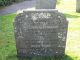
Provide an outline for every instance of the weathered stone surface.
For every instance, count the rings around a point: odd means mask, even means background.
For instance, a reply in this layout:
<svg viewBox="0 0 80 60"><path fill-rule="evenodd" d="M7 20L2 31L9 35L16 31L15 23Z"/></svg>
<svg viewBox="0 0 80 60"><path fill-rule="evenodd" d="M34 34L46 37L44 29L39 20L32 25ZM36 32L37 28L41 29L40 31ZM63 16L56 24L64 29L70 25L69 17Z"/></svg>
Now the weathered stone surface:
<svg viewBox="0 0 80 60"><path fill-rule="evenodd" d="M80 14L80 0L76 0L76 12L79 12Z"/></svg>
<svg viewBox="0 0 80 60"><path fill-rule="evenodd" d="M63 14L62 14L57 11L52 9L52 10L47 9L49 10L47 10L41 9L39 10L29 11L25 11L22 13L18 14L16 18L15 17L14 26L15 35L17 50L18 56L50 56L59 55L63 55L65 51L66 41L67 33L68 23L66 19Z"/></svg>
<svg viewBox="0 0 80 60"><path fill-rule="evenodd" d="M36 8L39 9L55 9L56 5L56 1L58 0L36 0Z"/></svg>

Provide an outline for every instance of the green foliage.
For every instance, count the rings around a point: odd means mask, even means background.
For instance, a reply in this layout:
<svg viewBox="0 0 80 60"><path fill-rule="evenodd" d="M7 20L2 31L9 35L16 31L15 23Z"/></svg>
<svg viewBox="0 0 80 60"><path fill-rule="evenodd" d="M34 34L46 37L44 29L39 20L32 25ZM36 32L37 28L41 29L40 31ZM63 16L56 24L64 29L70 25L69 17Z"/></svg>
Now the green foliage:
<svg viewBox="0 0 80 60"><path fill-rule="evenodd" d="M11 4L16 0L0 0L0 6L6 6Z"/></svg>

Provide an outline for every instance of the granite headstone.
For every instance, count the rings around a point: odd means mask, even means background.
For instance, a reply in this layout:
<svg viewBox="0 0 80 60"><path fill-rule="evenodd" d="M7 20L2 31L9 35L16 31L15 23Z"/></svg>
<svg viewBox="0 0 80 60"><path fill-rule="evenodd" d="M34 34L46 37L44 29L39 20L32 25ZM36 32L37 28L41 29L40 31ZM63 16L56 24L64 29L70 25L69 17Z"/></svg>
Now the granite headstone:
<svg viewBox="0 0 80 60"><path fill-rule="evenodd" d="M17 50L18 56L25 56L23 57L30 56L50 56L59 55L63 55L65 52L66 41L67 35L68 21L67 21L65 16L61 13L56 10L52 9L38 9L34 10L28 10L24 11L16 16L14 23L14 28L16 43Z"/></svg>

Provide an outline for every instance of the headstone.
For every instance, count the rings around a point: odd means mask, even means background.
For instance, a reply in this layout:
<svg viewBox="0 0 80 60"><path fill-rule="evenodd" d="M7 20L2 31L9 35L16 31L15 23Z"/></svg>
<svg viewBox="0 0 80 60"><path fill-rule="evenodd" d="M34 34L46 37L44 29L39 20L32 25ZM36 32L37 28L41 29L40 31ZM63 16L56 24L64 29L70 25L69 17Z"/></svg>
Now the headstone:
<svg viewBox="0 0 80 60"><path fill-rule="evenodd" d="M56 1L58 0L36 0L36 8L39 9L55 9L56 7Z"/></svg>
<svg viewBox="0 0 80 60"><path fill-rule="evenodd" d="M79 12L80 14L80 0L76 0L76 12Z"/></svg>
<svg viewBox="0 0 80 60"><path fill-rule="evenodd" d="M24 56L22 57L33 56L51 56L60 55L64 55L65 51L66 41L67 34L68 22L63 14L59 13L57 10L51 9L37 9L35 10L30 10L24 11L16 16L14 23L14 28L16 43L17 50L18 56Z"/></svg>

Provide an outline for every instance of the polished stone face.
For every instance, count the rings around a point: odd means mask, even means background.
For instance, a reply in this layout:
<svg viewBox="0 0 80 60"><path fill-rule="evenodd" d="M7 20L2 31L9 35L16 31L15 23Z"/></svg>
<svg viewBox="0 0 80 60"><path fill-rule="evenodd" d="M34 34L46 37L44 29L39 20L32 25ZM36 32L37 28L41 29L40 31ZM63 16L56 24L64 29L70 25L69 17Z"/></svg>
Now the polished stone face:
<svg viewBox="0 0 80 60"><path fill-rule="evenodd" d="M15 35L17 50L18 56L50 56L59 55L63 55L65 51L66 42L67 32L68 23L66 19L63 14L62 14L55 10L37 10L33 11L24 11L24 12L17 15L14 22L14 27Z"/></svg>
<svg viewBox="0 0 80 60"><path fill-rule="evenodd" d="M36 8L39 9L55 9L56 8L56 4L57 0L36 0Z"/></svg>

